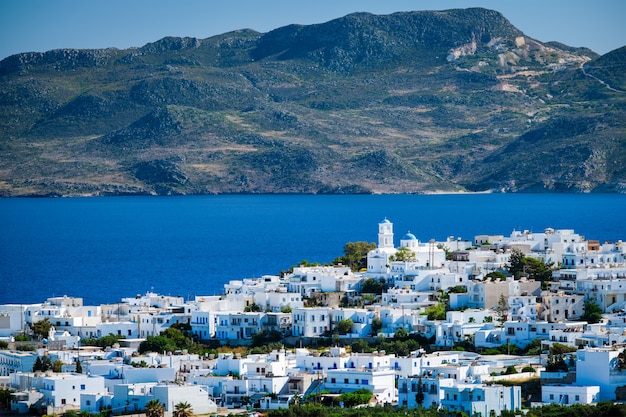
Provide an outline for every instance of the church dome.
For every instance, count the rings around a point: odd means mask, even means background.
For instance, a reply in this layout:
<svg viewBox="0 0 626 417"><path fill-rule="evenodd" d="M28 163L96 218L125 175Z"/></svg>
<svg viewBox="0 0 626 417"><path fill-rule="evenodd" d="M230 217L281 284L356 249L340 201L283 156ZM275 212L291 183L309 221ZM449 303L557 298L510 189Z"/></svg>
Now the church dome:
<svg viewBox="0 0 626 417"><path fill-rule="evenodd" d="M417 240L416 236L413 234L409 232L404 236L403 240Z"/></svg>

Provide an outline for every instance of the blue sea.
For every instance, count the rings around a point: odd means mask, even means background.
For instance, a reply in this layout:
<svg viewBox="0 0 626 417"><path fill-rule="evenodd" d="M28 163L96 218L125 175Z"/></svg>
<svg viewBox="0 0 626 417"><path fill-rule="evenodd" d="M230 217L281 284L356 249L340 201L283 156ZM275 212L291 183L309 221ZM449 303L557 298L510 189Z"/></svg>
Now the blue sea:
<svg viewBox="0 0 626 417"><path fill-rule="evenodd" d="M547 227L574 230L590 239L614 241L626 238L626 195L612 194L466 194L462 195L221 195L217 196L0 199L0 303L39 303L51 296L83 297L86 304L114 303L123 298L152 291L160 294L185 296L222 294L224 282L278 273L304 261L327 263L342 255L344 243L351 241L377 242L378 223L386 218L393 222L396 242L409 231L423 241L444 239L449 236L469 241L477 234L509 234L514 230L542 231Z"/></svg>

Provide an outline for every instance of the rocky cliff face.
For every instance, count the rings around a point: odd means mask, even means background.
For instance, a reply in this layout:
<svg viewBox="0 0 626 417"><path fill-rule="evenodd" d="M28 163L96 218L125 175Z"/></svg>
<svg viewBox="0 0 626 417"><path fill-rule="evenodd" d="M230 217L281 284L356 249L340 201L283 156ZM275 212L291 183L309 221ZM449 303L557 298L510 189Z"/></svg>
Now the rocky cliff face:
<svg viewBox="0 0 626 417"><path fill-rule="evenodd" d="M599 58L593 51L529 39L497 12L476 8L433 12L404 12L385 16L357 13L319 25L291 25L263 34L245 29L206 39L169 37L131 50L62 50L14 55L0 62L0 195L194 194L199 193L398 193L472 191L623 191L625 185L626 55L623 47Z"/></svg>

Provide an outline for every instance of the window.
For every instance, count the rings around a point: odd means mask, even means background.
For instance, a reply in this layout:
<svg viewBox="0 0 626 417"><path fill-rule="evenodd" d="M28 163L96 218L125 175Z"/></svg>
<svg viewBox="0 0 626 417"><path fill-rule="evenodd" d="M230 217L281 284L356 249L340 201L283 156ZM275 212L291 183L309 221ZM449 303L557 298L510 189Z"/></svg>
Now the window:
<svg viewBox="0 0 626 417"><path fill-rule="evenodd" d="M549 396L550 400L554 400L554 394L550 394Z"/></svg>
<svg viewBox="0 0 626 417"><path fill-rule="evenodd" d="M575 395L575 401L579 401L580 400L580 396L579 395Z"/></svg>
<svg viewBox="0 0 626 417"><path fill-rule="evenodd" d="M80 388L81 390L85 390L86 388L85 384L81 384Z"/></svg>

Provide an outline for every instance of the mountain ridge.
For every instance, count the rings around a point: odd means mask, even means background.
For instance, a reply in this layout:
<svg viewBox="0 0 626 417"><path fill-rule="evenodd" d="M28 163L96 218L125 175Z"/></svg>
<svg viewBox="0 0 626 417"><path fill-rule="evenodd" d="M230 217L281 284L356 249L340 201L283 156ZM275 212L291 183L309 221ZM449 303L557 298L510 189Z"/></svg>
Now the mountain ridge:
<svg viewBox="0 0 626 417"><path fill-rule="evenodd" d="M243 29L203 39L168 37L131 49L70 50L17 54L0 61L0 182L0 195L206 194L211 193L347 193L512 192L624 192L626 181L626 74L625 47L600 56L591 51L554 42L543 43L526 36L498 12L476 8L433 12L400 12L389 15L357 13L315 25L290 25L264 33Z"/></svg>

